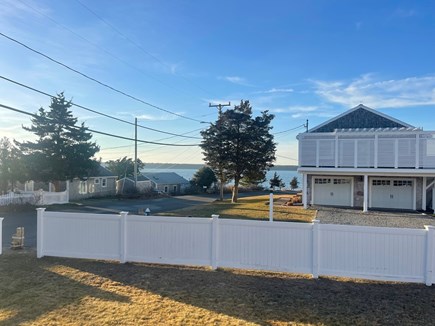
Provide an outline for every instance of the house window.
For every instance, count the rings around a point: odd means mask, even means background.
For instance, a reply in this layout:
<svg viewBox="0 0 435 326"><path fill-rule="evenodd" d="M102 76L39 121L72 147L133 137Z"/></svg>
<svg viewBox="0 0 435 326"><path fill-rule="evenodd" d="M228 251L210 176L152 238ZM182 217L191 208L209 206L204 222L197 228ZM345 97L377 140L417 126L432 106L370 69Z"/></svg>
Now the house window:
<svg viewBox="0 0 435 326"><path fill-rule="evenodd" d="M373 180L372 183L372 185L377 186L389 186L390 184L390 180Z"/></svg>
<svg viewBox="0 0 435 326"><path fill-rule="evenodd" d="M106 187L107 185L107 178L102 178L101 181L101 185L102 187Z"/></svg>
<svg viewBox="0 0 435 326"><path fill-rule="evenodd" d="M79 186L79 193L82 194L86 194L87 192L87 181L80 181Z"/></svg>
<svg viewBox="0 0 435 326"><path fill-rule="evenodd" d="M333 179L333 183L336 184L350 184L350 180L348 179Z"/></svg>
<svg viewBox="0 0 435 326"><path fill-rule="evenodd" d="M165 186L164 188L164 192L167 193L168 191L168 186Z"/></svg>
<svg viewBox="0 0 435 326"><path fill-rule="evenodd" d="M173 186L173 192L176 193L177 191L177 186L175 186L177 185Z"/></svg>
<svg viewBox="0 0 435 326"><path fill-rule="evenodd" d="M393 186L412 186L412 181L410 180L394 180L393 182Z"/></svg>
<svg viewBox="0 0 435 326"><path fill-rule="evenodd" d="M331 183L331 179L323 178L316 178L315 180L315 184L327 184Z"/></svg>
<svg viewBox="0 0 435 326"><path fill-rule="evenodd" d="M100 183L100 179L99 178L95 178L94 180L94 184L96 184L96 185Z"/></svg>

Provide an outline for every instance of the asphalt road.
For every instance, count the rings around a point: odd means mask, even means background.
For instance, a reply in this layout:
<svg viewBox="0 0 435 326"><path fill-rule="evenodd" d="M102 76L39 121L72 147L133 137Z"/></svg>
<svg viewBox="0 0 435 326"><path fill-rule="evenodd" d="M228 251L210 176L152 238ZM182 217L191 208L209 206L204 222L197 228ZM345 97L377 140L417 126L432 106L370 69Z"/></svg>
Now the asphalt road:
<svg viewBox="0 0 435 326"><path fill-rule="evenodd" d="M116 214L122 211L127 211L131 214L137 214L149 208L152 214L175 210L212 202L216 199L216 195L187 195L183 196L168 197L149 199L90 199L74 204L60 205L50 206L47 210L71 212L87 212L107 214ZM9 248L12 236L16 231L16 227L24 227L25 231L25 247L36 247L36 209L23 212L12 212L0 213L0 217L4 218L3 223L2 242L4 248ZM257 192L255 193L241 193L240 197L264 194L268 192ZM229 193L224 196L229 199Z"/></svg>

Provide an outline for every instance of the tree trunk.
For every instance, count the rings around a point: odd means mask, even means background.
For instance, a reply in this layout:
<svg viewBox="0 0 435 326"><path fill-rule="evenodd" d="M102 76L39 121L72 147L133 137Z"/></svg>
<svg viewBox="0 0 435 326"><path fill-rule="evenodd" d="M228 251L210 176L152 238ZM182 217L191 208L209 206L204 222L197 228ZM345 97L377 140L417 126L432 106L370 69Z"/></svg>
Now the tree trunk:
<svg viewBox="0 0 435 326"><path fill-rule="evenodd" d="M222 201L223 201L224 197L224 181L223 172L220 172L220 177L219 175L220 181L220 195L219 200Z"/></svg>
<svg viewBox="0 0 435 326"><path fill-rule="evenodd" d="M234 185L232 191L232 203L237 203L238 199L238 194L239 182L239 178L236 178L234 181Z"/></svg>

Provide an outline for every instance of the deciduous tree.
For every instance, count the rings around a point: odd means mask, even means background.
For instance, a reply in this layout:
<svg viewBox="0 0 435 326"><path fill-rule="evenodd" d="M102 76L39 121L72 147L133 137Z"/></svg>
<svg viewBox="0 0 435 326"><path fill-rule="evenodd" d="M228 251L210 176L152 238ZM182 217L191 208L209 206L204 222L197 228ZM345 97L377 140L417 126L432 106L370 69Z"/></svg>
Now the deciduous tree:
<svg viewBox="0 0 435 326"><path fill-rule="evenodd" d="M232 202L237 202L238 196L238 191L240 180L245 176L251 175L259 171L265 171L272 166L275 159L275 150L276 146L273 140L273 136L270 132L271 128L270 124L274 117L266 111L262 112L260 116L256 117L252 117L252 108L248 101L241 101L240 105L226 111L221 114L216 122L211 124L209 128L201 132L203 139L201 146L206 162L215 172L221 181L225 181L229 179L233 179L234 183L232 195ZM220 173L222 170L226 179L222 180Z"/></svg>

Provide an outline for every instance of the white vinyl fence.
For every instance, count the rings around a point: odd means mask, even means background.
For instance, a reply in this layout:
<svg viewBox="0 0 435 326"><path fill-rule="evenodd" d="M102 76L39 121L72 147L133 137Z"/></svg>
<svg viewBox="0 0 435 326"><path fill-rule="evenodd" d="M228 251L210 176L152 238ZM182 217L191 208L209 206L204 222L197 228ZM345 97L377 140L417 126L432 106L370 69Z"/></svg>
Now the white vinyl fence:
<svg viewBox="0 0 435 326"><path fill-rule="evenodd" d="M2 253L2 223L4 218L1 218L0 216L0 256Z"/></svg>
<svg viewBox="0 0 435 326"><path fill-rule="evenodd" d="M434 280L432 273L435 260L435 236L434 227L429 226L424 229L406 229L319 224L317 220L312 223L299 223L220 219L215 215L211 218L199 218L148 216L129 216L124 211L119 215L109 215L78 213L44 212L44 208L38 208L37 257L50 256L104 259L135 262L162 263L252 269L313 274L313 278L324 275L395 281L417 282L431 285Z"/></svg>
<svg viewBox="0 0 435 326"><path fill-rule="evenodd" d="M0 195L0 206L29 204L34 205L42 205L63 204L69 202L69 195L68 191L58 192L48 192L40 190L36 191L33 191L17 193L11 192L4 195Z"/></svg>

